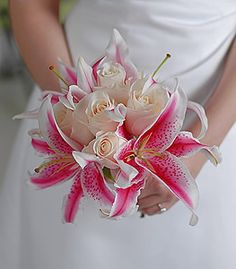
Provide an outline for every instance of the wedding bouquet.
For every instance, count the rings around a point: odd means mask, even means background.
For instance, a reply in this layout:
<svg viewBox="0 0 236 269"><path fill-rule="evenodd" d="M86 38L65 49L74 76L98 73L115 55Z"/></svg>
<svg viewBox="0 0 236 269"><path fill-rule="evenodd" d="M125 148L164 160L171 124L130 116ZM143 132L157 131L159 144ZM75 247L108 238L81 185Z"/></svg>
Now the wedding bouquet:
<svg viewBox="0 0 236 269"><path fill-rule="evenodd" d="M60 73L53 66L49 67L60 79L62 92L44 92L40 108L31 112L21 114L15 118L34 117L38 122L38 128L30 131L33 148L44 157L43 163L37 167L30 177L30 182L41 189L47 188L67 180L71 180L71 189L64 202L64 222L73 222L80 205L81 199L88 196L96 202L102 216L109 219L115 219L128 216L138 209L137 199L145 185L146 177L151 176L166 185L193 213L190 223L192 226L198 222L195 212L198 202L198 189L195 181L181 159L187 157L201 150L206 153L211 161L216 165L220 160L217 147L209 147L199 142L207 130L207 120L203 109L199 104L188 101L186 94L181 88L177 79L174 86L155 79L157 73L169 56L169 53L154 73L144 75L140 73L130 59L127 44L116 29L112 37L103 57L98 60L91 66L86 63L83 58L79 58L77 68L74 69L60 62ZM192 134L182 129L187 109L195 110L202 124L202 128L198 137L194 138Z"/></svg>

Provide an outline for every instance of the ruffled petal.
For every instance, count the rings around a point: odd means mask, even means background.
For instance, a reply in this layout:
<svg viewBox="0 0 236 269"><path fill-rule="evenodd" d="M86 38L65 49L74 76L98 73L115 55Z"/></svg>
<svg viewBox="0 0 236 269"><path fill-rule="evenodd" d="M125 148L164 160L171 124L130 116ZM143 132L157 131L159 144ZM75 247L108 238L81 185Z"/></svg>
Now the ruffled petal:
<svg viewBox="0 0 236 269"><path fill-rule="evenodd" d="M87 94L92 92L95 85L94 84L93 78L92 75L93 70L92 70L91 66L88 65L82 57L80 57L78 61L77 70L78 86L86 92Z"/></svg>
<svg viewBox="0 0 236 269"><path fill-rule="evenodd" d="M35 169L35 174L30 177L30 179L31 183L35 185L39 188L46 188L67 180L71 179L78 170L79 169L78 165L75 165L75 163L71 157L71 159L61 158L54 158L42 164L42 165Z"/></svg>
<svg viewBox="0 0 236 269"><path fill-rule="evenodd" d="M124 68L126 72L127 77L125 78L127 79L131 78L131 82L135 81L137 79L138 75L137 69L132 62L129 57L129 50L127 45L125 41L118 31L114 28L112 37L106 49L106 54L107 58L113 62L121 64Z"/></svg>
<svg viewBox="0 0 236 269"><path fill-rule="evenodd" d="M170 146L182 127L186 111L187 105L187 98L185 94L181 88L178 88L172 95L169 100L169 101L161 114L157 118L150 127L147 128L139 137L134 145L134 150L138 151L144 148L154 149L159 152L164 150Z"/></svg>
<svg viewBox="0 0 236 269"><path fill-rule="evenodd" d="M116 195L115 200L108 218L119 218L127 216L133 214L138 208L137 203L137 199L140 194L141 189L144 188L144 180L143 180L139 182L135 184L134 184L127 188L116 188Z"/></svg>
<svg viewBox="0 0 236 269"><path fill-rule="evenodd" d="M196 183L192 177L190 173L183 163L176 157L168 152L163 153L155 156L154 153L146 153L146 155L141 158L136 158L135 161L141 166L152 174L156 178L165 184L178 198L182 200L193 213L195 215L194 211L198 204L199 194L198 189Z"/></svg>
<svg viewBox="0 0 236 269"><path fill-rule="evenodd" d="M100 204L100 207L110 209L114 201L115 197L114 193L113 192L108 186L104 178L102 170L99 164L95 162L91 162L83 168L81 176L81 180L83 191L84 189L84 194L91 198L95 201Z"/></svg>
<svg viewBox="0 0 236 269"><path fill-rule="evenodd" d="M214 165L216 165L221 162L221 157L217 148L218 147L212 146L214 147L209 147L206 145L202 144L196 139L192 136L192 133L188 132L180 132L172 144L167 150L169 152L177 157L184 157L191 156L201 150L205 153Z"/></svg>
<svg viewBox="0 0 236 269"><path fill-rule="evenodd" d="M198 134L197 139L202 139L205 135L208 128L208 121L205 112L204 108L199 104L195 102L189 101L188 102L187 109L194 111L197 115L201 123L201 129L199 135Z"/></svg>
<svg viewBox="0 0 236 269"><path fill-rule="evenodd" d="M74 181L69 194L65 196L64 201L63 207L64 215L64 221L68 223L73 223L75 219L77 213L79 209L79 205L81 200L84 196L83 191L81 184L81 172L83 170L80 170L80 172L75 176Z"/></svg>

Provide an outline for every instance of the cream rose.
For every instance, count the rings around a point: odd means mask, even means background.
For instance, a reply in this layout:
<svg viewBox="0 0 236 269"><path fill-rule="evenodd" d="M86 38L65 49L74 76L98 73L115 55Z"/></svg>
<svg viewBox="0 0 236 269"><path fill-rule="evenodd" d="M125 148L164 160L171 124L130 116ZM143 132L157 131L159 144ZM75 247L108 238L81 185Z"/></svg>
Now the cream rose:
<svg viewBox="0 0 236 269"><path fill-rule="evenodd" d="M90 142L88 146L83 149L83 152L87 153L94 154L100 158L102 159L102 164L107 167L111 169L115 169L118 167L116 162L114 158L114 155L118 150L126 141L126 140L116 135L116 133L112 132L107 132L105 133L99 133L95 139Z"/></svg>
<svg viewBox="0 0 236 269"><path fill-rule="evenodd" d="M127 108L127 114L125 124L128 131L135 136L139 136L144 130L146 127L150 126L166 105L169 98L168 92L161 84L157 83L152 84L150 87L146 87L145 82L146 84L146 79L138 79L132 86L130 97L128 101Z"/></svg>
<svg viewBox="0 0 236 269"><path fill-rule="evenodd" d="M72 110L67 108L62 104L61 103L57 103L53 108L54 110L55 116L57 123L60 128L65 134L67 136L73 140L83 145L87 145L94 137L94 136L89 130L85 123L81 122L76 116L76 112Z"/></svg>
<svg viewBox="0 0 236 269"><path fill-rule="evenodd" d="M99 86L104 87L111 87L115 84L124 84L124 81L126 77L126 73L124 69L120 64L116 63L107 62L101 65L103 66L97 71L98 77Z"/></svg>
<svg viewBox="0 0 236 269"><path fill-rule="evenodd" d="M87 125L90 131L95 135L100 131L115 131L117 127L120 122L124 121L126 112L124 105L119 104L115 105L113 100L109 98L108 94L102 91L96 91L83 98L76 107L75 112L78 119L86 125Z"/></svg>

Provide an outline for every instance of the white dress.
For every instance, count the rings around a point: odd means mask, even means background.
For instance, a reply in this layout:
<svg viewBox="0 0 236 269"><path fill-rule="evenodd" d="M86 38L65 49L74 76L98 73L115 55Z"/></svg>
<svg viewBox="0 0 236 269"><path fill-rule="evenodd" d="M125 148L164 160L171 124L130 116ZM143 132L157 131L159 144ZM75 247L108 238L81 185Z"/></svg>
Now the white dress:
<svg viewBox="0 0 236 269"><path fill-rule="evenodd" d="M217 169L208 163L201 172L198 178L200 192L199 223L196 227L191 227L187 224L189 219L189 211L180 203L161 216L147 217L140 219L138 214L120 221L109 221L100 219L92 203L87 201L78 215L75 225L61 223L62 214L61 207L63 196L68 192L71 182L65 183L46 190L38 191L27 185L28 171L34 168L39 162L30 145L30 140L26 133L33 127L33 122L27 121L22 124L14 149L5 181L1 187L0 200L0 269L113 269L128 268L195 269L199 268L216 269L236 269L236 194L235 162L236 136L236 125L232 128L221 147L223 162ZM236 0L168 0L80 0L68 18L66 25L66 34L74 61L80 54L89 62L103 54L113 28L117 28L129 44L132 59L140 70L153 71L167 52L171 53L172 57L163 69L161 78L179 76L182 86L191 98L202 103L207 99L214 89L222 70L225 56L235 36L236 28ZM28 107L35 107L39 93L35 91Z"/></svg>

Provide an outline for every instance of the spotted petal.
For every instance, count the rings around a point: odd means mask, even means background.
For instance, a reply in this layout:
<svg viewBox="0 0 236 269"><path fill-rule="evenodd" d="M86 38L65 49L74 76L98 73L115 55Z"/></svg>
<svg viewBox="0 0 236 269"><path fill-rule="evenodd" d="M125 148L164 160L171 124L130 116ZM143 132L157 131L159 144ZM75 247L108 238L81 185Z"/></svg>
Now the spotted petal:
<svg viewBox="0 0 236 269"><path fill-rule="evenodd" d="M31 143L34 149L39 153L41 153L47 155L51 155L55 154L55 151L52 149L50 147L47 142L42 139L32 137L34 138L31 139Z"/></svg>
<svg viewBox="0 0 236 269"><path fill-rule="evenodd" d="M99 164L95 162L91 162L83 168L81 176L81 181L83 190L86 195L94 200L99 203L102 208L105 208L110 209L114 201L115 197L114 193L113 192L108 186L104 178L102 170Z"/></svg>
<svg viewBox="0 0 236 269"><path fill-rule="evenodd" d="M75 176L74 181L69 194L64 198L64 203L63 207L64 211L64 221L68 223L72 223L74 220L76 216L77 210L78 212L80 202L83 197L84 196L83 191L81 184L81 171L83 170L80 170L78 174Z"/></svg>
<svg viewBox="0 0 236 269"><path fill-rule="evenodd" d="M124 217L130 215L136 211L137 211L138 206L137 205L137 199L140 194L141 189L144 187L144 180L143 180L139 182L135 184L134 184L127 188L117 188L116 191L116 195L115 200L108 218L119 218Z"/></svg>
<svg viewBox="0 0 236 269"><path fill-rule="evenodd" d="M178 157L187 157L192 155L200 151L200 150L204 152L214 165L216 165L221 162L221 157L218 151L217 147L213 146L214 147L208 147L207 145L201 144L198 140L194 138L190 132L180 132L176 138L175 139L173 143L167 150L169 152L174 155Z"/></svg>
<svg viewBox="0 0 236 269"><path fill-rule="evenodd" d="M153 123L152 125L145 130L139 137L134 145L134 150L139 150L145 148L149 148L154 149L159 152L163 151L170 146L177 135L179 133L182 126L186 111L187 105L187 98L185 94L181 88L178 88L172 95L169 100L166 107L163 111Z"/></svg>
<svg viewBox="0 0 236 269"><path fill-rule="evenodd" d="M147 152L143 158L136 158L135 160L137 163L148 171L156 178L162 182L180 199L186 204L188 208L190 208L195 217L194 211L198 204L199 194L197 186L189 171L179 159L173 155L167 152L163 153L155 156L156 155ZM191 224L196 224L195 222Z"/></svg>
<svg viewBox="0 0 236 269"><path fill-rule="evenodd" d="M126 72L127 78L128 80L130 77L132 82L136 80L138 76L138 73L136 68L129 58L129 50L127 45L125 41L118 31L114 28L112 37L106 49L106 55L108 59L109 60L113 62L121 64L124 68Z"/></svg>
<svg viewBox="0 0 236 269"><path fill-rule="evenodd" d="M71 159L65 158L55 157L44 163L42 165L35 169L35 174L30 177L30 179L31 183L35 185L39 188L46 188L67 180L71 179L78 170L79 167L74 162L72 158Z"/></svg>

